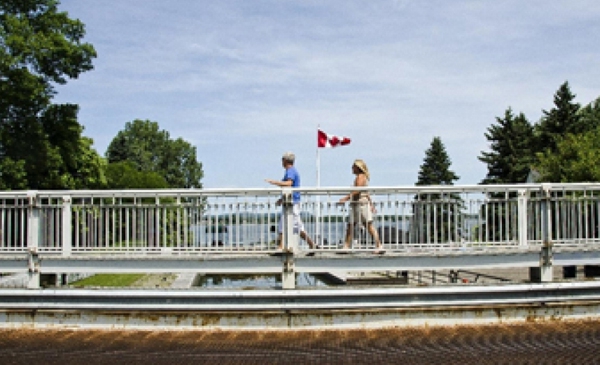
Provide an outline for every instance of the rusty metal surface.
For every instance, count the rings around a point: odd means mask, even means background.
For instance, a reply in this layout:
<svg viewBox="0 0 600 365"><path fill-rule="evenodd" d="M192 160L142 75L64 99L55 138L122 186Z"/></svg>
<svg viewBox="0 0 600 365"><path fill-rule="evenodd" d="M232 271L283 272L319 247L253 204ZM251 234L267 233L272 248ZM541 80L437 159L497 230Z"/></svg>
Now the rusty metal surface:
<svg viewBox="0 0 600 365"><path fill-rule="evenodd" d="M49 330L0 330L0 363L5 364L109 364L113 365L124 364L275 364L279 363L302 364L463 364L583 364L600 363L600 321L533 323L519 325L435 327L416 329L398 329L330 331L115 331Z"/></svg>

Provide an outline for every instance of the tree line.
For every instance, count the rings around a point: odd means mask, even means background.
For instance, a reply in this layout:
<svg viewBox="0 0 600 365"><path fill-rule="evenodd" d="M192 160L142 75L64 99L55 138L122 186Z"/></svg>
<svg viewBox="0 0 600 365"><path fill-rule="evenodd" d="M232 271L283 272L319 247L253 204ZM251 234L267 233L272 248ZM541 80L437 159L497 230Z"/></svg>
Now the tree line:
<svg viewBox="0 0 600 365"><path fill-rule="evenodd" d="M558 183L581 182L600 182L600 124L600 97L583 107L574 101L576 96L571 90L567 80L555 92L553 109L543 111L543 116L535 123L530 122L523 113L516 114L510 106L501 117L496 117L496 122L488 128L485 137L489 143L489 151L482 151L478 159L487 165L487 173L480 184L510 184L530 182L553 182ZM460 177L450 168L451 162L440 137L434 137L420 168L417 185L451 185Z"/></svg>
<svg viewBox="0 0 600 365"><path fill-rule="evenodd" d="M93 140L83 135L84 128L77 119L79 109L77 105L52 103L58 86L92 69L97 53L92 45L83 41L85 34L85 24L58 10L60 2L56 0L0 0L0 190L47 189L194 188L202 188L203 166L198 160L195 147L181 138L174 139L155 122L139 119L126 123L125 128L114 137L103 157L93 149ZM487 173L480 184L521 183L532 180L540 182L581 182L600 181L600 156L597 152L600 145L600 98L582 107L577 102L566 81L554 95L554 108L544 111L542 118L534 124L522 113L515 114L510 106L487 130L485 135L490 147L488 151L482 151L478 159L487 166ZM451 161L440 137L436 136L427 150L415 185L451 185L460 178L451 168Z"/></svg>

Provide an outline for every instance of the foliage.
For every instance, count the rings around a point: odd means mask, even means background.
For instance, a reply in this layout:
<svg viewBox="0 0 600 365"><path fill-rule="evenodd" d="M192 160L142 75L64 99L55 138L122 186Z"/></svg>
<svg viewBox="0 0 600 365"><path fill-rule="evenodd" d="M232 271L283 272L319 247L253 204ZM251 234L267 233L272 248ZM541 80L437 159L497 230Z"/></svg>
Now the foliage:
<svg viewBox="0 0 600 365"><path fill-rule="evenodd" d="M533 137L533 127L522 113L516 116L512 112L511 108L507 108L503 118L496 117L497 124L489 127L485 136L490 143L491 152L482 152L478 159L487 164L488 172L482 184L522 183L526 181L533 159L532 147Z"/></svg>
<svg viewBox="0 0 600 365"><path fill-rule="evenodd" d="M548 150L552 152L556 151L559 142L566 134L573 133L580 133L585 131L585 127L581 122L579 114L580 105L574 102L575 96L571 91L568 82L564 82L559 88L554 97L554 103L555 107L549 111L543 110L544 115L540 121L535 127L536 145L536 151L541 152Z"/></svg>
<svg viewBox="0 0 600 365"><path fill-rule="evenodd" d="M68 189L103 186L102 159L91 147L92 141L81 136L83 129L77 120L78 109L76 105L52 105L51 100L55 93L54 84L65 84L68 79L77 78L81 73L92 69L92 59L97 55L91 44L81 43L85 32L81 21L69 19L67 13L58 11L58 0L2 0L0 4L0 170L0 187L4 189Z"/></svg>
<svg viewBox="0 0 600 365"><path fill-rule="evenodd" d="M201 188L201 178L203 177L202 164L197 161L195 148L181 138L174 140L170 139L169 132L159 129L158 123L145 120L135 120L126 124L125 129L119 132L109 145L106 154L109 163L129 161L140 171L155 172L165 179L170 188Z"/></svg>
<svg viewBox="0 0 600 365"><path fill-rule="evenodd" d="M594 130L580 135L573 134L569 134L558 143L556 152L547 151L538 154L539 163L537 167L542 176L542 180L548 182L600 182L600 154L597 152L600 145L600 126Z"/></svg>
<svg viewBox="0 0 600 365"><path fill-rule="evenodd" d="M597 98L596 100L587 105L583 107L579 110L579 123L581 127L581 133L592 131L600 127L600 98Z"/></svg>
<svg viewBox="0 0 600 365"><path fill-rule="evenodd" d="M598 153L600 122L600 98L582 108L575 108L573 103L566 103L563 99L568 99L570 94L563 90L561 94L562 86L556 96L563 94L563 98L557 98L564 101L556 104L567 105L562 109L577 110L576 116L572 118L565 118L572 121L569 128L560 136L555 136L556 146L552 149L541 149L536 154L537 163L535 167L540 175L539 181L552 182L591 182L600 181ZM570 113L554 111L553 115L570 115Z"/></svg>
<svg viewBox="0 0 600 365"><path fill-rule="evenodd" d="M17 190L23 190L27 189L26 180L27 174L25 170L25 161L22 160L16 161L9 157L4 158L0 159L0 190L8 190L12 189Z"/></svg>
<svg viewBox="0 0 600 365"><path fill-rule="evenodd" d="M149 171L139 171L131 161L122 161L120 162L109 163L106 170L107 186L108 189L129 189L133 188L146 189L159 189L168 188L168 185L165 179L156 172Z"/></svg>

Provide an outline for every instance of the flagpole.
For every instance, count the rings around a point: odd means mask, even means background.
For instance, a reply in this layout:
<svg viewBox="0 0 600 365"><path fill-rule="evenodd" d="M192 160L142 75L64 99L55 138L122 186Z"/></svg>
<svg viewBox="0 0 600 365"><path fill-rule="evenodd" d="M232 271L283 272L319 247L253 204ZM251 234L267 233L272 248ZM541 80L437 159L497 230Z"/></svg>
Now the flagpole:
<svg viewBox="0 0 600 365"><path fill-rule="evenodd" d="M319 189L320 185L320 150L318 141L317 140L316 155L316 160L317 186ZM320 124L318 124L317 127L317 131L319 134L320 128Z"/></svg>
<svg viewBox="0 0 600 365"><path fill-rule="evenodd" d="M316 218L316 224L315 224L317 245L320 245L320 223L319 225L320 217L320 195L317 195L316 200L317 204L316 205L316 210L315 214ZM320 155L319 146L317 142L316 153L316 158L317 180L317 188L320 188ZM320 125L318 123L317 127L317 131L321 130L320 129Z"/></svg>

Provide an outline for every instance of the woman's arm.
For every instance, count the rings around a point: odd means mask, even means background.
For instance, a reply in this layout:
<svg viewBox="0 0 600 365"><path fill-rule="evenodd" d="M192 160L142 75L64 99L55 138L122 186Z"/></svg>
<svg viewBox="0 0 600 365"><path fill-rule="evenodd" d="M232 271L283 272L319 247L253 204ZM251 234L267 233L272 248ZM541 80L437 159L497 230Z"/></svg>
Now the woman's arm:
<svg viewBox="0 0 600 365"><path fill-rule="evenodd" d="M363 174L358 174L355 179L354 182L354 186L358 187L367 185L367 180L365 175ZM362 193L359 191L353 191L346 196L340 199L339 203L343 203L350 200L354 196L358 196Z"/></svg>

